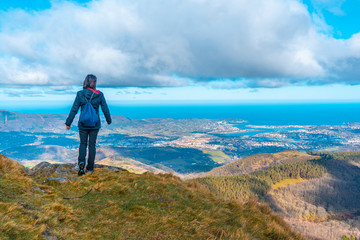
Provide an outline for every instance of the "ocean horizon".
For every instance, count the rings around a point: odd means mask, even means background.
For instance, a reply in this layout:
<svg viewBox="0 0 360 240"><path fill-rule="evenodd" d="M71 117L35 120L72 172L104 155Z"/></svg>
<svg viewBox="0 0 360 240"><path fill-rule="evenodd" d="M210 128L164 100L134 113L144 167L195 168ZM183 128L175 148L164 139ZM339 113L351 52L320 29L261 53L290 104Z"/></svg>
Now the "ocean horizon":
<svg viewBox="0 0 360 240"><path fill-rule="evenodd" d="M177 119L184 118L239 119L247 121L249 124L260 125L341 125L351 123L360 122L360 103L271 103L231 104L227 103L217 104L183 104L180 103L176 104L109 104L111 114L124 116L132 119L155 118L172 118ZM14 105L9 107L2 106L1 109L17 112L35 113L42 114L68 114L72 105L60 106L40 106L32 107L20 105Z"/></svg>

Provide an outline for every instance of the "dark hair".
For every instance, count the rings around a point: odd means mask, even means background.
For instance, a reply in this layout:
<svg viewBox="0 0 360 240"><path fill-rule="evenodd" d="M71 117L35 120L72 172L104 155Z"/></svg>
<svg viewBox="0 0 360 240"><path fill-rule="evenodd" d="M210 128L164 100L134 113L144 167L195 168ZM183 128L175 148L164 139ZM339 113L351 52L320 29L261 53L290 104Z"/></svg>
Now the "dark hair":
<svg viewBox="0 0 360 240"><path fill-rule="evenodd" d="M92 74L88 74L85 79L83 85L83 89L90 88L95 90L96 88L97 77L96 76Z"/></svg>

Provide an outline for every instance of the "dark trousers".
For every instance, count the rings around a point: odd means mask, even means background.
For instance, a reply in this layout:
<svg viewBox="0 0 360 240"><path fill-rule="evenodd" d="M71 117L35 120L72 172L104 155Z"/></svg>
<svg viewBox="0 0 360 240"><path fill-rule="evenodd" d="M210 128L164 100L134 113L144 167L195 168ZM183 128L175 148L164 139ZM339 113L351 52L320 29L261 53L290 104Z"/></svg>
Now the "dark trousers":
<svg viewBox="0 0 360 240"><path fill-rule="evenodd" d="M99 130L100 129L79 129L80 141L78 164L83 163L85 167L86 163L86 150L88 145L89 147L88 163L85 169L89 170L93 170L94 168L94 163L96 152L96 141Z"/></svg>

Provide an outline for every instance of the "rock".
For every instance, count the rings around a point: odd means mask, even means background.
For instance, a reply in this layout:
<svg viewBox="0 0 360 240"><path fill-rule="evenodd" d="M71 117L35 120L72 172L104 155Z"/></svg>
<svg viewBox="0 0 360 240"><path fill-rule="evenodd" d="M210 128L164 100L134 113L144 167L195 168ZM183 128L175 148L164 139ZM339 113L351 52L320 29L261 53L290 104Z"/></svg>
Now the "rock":
<svg viewBox="0 0 360 240"><path fill-rule="evenodd" d="M60 239L53 235L52 235L50 230L49 229L45 229L47 230L42 234L47 240L60 240Z"/></svg>
<svg viewBox="0 0 360 240"><path fill-rule="evenodd" d="M55 174L59 177L67 177L67 176L72 174L76 174L77 172L75 169L76 164L67 163L61 164L53 164L46 162L41 162L28 171L29 176L35 176L42 175L50 177L51 176Z"/></svg>
<svg viewBox="0 0 360 240"><path fill-rule="evenodd" d="M32 191L35 192L33 191L38 191L43 193L47 192L38 187L34 187L30 190Z"/></svg>
<svg viewBox="0 0 360 240"><path fill-rule="evenodd" d="M78 174L78 168L77 164L70 163L66 163L60 164L59 163L53 164L46 162L41 162L35 166L31 169L27 169L26 171L28 175L32 176L36 176L41 175L48 177L65 178L69 178L69 176ZM106 168L112 171L125 171L127 170L122 168L111 166L95 164L95 169L98 168Z"/></svg>

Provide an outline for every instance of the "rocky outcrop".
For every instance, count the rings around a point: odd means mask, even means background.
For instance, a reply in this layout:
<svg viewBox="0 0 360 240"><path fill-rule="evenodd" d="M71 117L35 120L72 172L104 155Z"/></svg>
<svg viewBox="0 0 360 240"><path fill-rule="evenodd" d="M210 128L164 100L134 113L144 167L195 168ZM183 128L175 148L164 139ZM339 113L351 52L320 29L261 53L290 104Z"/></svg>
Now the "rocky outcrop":
<svg viewBox="0 0 360 240"><path fill-rule="evenodd" d="M76 177L78 170L78 164L67 163L61 164L55 163L57 164L52 164L48 162L42 162L31 168L24 168L27 174L32 177L41 176L49 177L44 180L44 183L61 183L59 184L65 183L69 181L82 181L82 179ZM126 171L125 169L117 167L97 164L95 164L95 168L106 168L113 171Z"/></svg>
<svg viewBox="0 0 360 240"><path fill-rule="evenodd" d="M77 164L66 163L62 164L53 164L46 162L42 162L30 169L26 169L27 174L31 176L36 176L41 175L50 177L55 175L58 177L67 177L70 175L77 174L78 170L78 168ZM113 171L125 171L125 169L117 167L104 165L95 164L95 169L98 168L106 168Z"/></svg>
<svg viewBox="0 0 360 240"><path fill-rule="evenodd" d="M68 163L62 164L53 164L46 162L41 162L32 168L26 170L29 176L36 176L41 175L49 177L55 175L59 177L65 177L71 174L76 174L75 164L66 164Z"/></svg>

